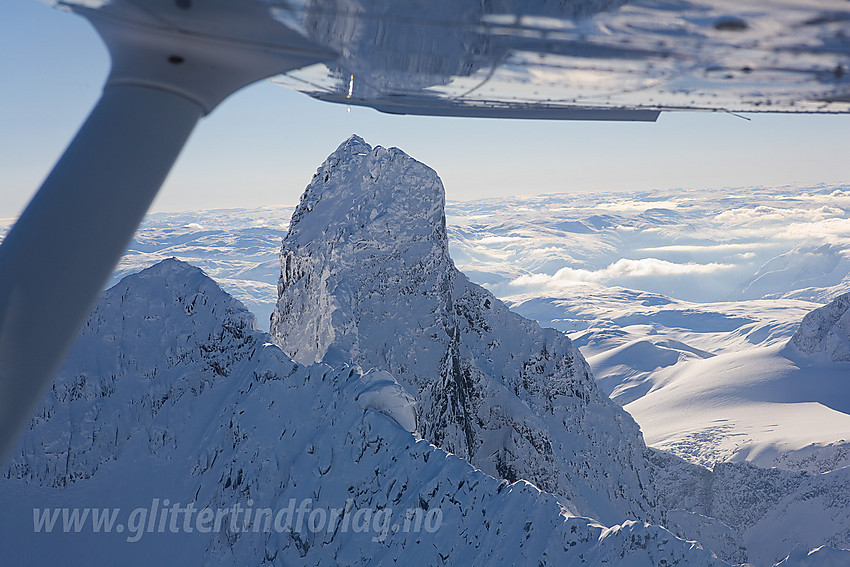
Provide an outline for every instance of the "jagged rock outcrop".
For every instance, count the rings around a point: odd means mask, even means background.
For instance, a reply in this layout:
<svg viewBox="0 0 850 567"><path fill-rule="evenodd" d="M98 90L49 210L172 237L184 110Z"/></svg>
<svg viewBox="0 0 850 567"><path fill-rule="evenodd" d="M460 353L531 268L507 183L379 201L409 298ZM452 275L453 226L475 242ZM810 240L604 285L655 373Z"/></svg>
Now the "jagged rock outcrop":
<svg viewBox="0 0 850 567"><path fill-rule="evenodd" d="M789 341L802 352L811 355L821 354L836 362L850 362L850 292L839 296L826 306L816 309L805 316L798 329Z"/></svg>

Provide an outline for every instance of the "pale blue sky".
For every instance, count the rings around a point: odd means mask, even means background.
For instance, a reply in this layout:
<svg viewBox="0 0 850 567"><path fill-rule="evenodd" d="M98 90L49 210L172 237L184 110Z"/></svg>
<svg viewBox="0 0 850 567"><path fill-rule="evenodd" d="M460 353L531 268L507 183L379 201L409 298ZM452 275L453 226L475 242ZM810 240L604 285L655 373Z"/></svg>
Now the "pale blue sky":
<svg viewBox="0 0 850 567"><path fill-rule="evenodd" d="M556 122L386 116L371 110L321 103L268 83L260 83L233 95L198 127L152 209L159 211L295 203L318 165L349 133L360 133L369 143L398 147L437 170L446 185L448 198L458 200L531 193L664 188L705 188L850 182L850 116L784 116L750 115L750 122L725 114L691 113L664 114L656 124ZM0 71L3 77L0 104L0 218L15 216L24 206L95 103L108 70L108 57L94 31L79 17L47 7L36 0L3 0L0 10Z"/></svg>

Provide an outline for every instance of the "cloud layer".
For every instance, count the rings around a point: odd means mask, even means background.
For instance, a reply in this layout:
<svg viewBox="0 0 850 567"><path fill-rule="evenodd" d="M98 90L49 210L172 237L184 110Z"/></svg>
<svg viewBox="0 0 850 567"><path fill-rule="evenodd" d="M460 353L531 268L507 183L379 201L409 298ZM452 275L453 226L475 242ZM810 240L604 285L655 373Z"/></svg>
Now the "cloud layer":
<svg viewBox="0 0 850 567"><path fill-rule="evenodd" d="M705 274L710 274L720 271L734 269L735 265L717 263L699 264L691 262L682 264L654 258L646 258L634 260L623 258L600 270L575 269L566 267L560 269L552 275L542 274L530 274L521 276L512 280L509 285L527 290L537 288L548 289L579 283L607 283L612 281L633 278L640 278Z"/></svg>
<svg viewBox="0 0 850 567"><path fill-rule="evenodd" d="M827 186L812 188L790 187L725 189L721 191L668 191L629 193L578 193L448 204L449 228L453 253L460 268L471 273L502 297L519 293L550 293L559 287L581 283L631 287L695 301L715 301L776 295L807 286L802 276L791 265L769 278L764 278L778 258L805 257L811 266L819 265L812 257L850 257L850 224L850 191L847 186ZM846 276L841 265L817 281L819 285L836 286ZM759 278L760 286L750 285Z"/></svg>

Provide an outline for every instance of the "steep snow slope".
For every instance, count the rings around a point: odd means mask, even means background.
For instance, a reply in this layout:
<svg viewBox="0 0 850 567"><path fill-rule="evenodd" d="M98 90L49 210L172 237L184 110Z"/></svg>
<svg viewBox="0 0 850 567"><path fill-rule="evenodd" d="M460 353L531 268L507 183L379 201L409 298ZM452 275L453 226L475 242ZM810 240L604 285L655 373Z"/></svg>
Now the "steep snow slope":
<svg viewBox="0 0 850 567"><path fill-rule="evenodd" d="M629 518L658 519L653 488L648 485L648 469L642 455L643 442L633 420L598 390L582 357L565 336L514 314L490 293L471 282L455 268L449 255L445 227L443 187L435 172L396 149L373 148L355 135L340 146L318 170L295 212L281 251L280 299L272 320L272 332L281 348L300 363L348 359L366 369L377 368L391 373L416 398L420 431L427 440L465 459L489 474L511 481L522 478L563 497L579 513L613 523Z"/></svg>
<svg viewBox="0 0 850 567"><path fill-rule="evenodd" d="M577 565L581 564L713 566L722 564L695 544L682 541L660 527L630 522L608 529L590 519L569 516L555 498L522 481L509 485L472 468L468 463L416 438L411 400L391 376L377 371L362 375L348 366L296 365L255 328L253 316L196 268L170 259L124 280L105 294L0 479L0 553L5 564L240 565ZM56 506L119 509L110 529L85 522L63 534L61 517L52 533L34 533L33 510ZM309 519L278 522L278 513L296 505L305 509ZM405 529L406 510L437 520ZM200 511L225 512L218 529ZM270 514L246 522L247 513L267 508ZM329 522L334 509L338 522Z"/></svg>
<svg viewBox="0 0 850 567"><path fill-rule="evenodd" d="M510 297L514 310L541 319L547 317L550 324L581 329L570 334L588 360L600 385L630 412L640 424L648 443L710 468L717 461L749 461L761 466L823 472L850 464L850 418L844 381L849 369L824 357L809 357L785 345L796 330L795 341L805 341L814 350L828 343L837 349L843 341L828 329L840 327L841 310L830 307L810 313L818 304L788 300L765 300L729 303L695 304L653 294L586 284L572 288L560 298ZM831 310L827 323L815 323L816 317Z"/></svg>
<svg viewBox="0 0 850 567"><path fill-rule="evenodd" d="M761 466L822 472L850 465L850 394L846 386L850 365L827 364L806 359L790 347L776 346L737 353L730 353L657 370L653 376L652 390L624 407L640 422L649 445L670 451L691 461L709 466L726 461L748 461Z"/></svg>
<svg viewBox="0 0 850 567"><path fill-rule="evenodd" d="M681 535L696 533L699 540L719 554L757 566L770 566L784 559L797 546L809 550L825 545L842 550L850 550L850 501L846 488L850 483L850 466L820 474L761 468L748 463L717 463L713 470L690 466L682 466L682 461L668 453L651 450L649 457L655 465L653 483L665 489L661 493L662 504L668 508L666 527ZM814 561L830 565L830 554L822 553ZM739 545L738 554L734 553L733 545ZM846 551L841 557L850 558L850 552Z"/></svg>

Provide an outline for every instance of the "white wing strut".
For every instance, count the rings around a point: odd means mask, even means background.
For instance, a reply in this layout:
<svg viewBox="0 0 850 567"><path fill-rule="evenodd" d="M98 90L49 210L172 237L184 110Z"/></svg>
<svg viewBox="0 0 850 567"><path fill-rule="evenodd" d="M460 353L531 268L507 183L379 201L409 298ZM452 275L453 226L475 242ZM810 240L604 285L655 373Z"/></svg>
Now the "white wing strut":
<svg viewBox="0 0 850 567"><path fill-rule="evenodd" d="M114 2L98 10L80 7L76 10L89 19L106 43L112 59L112 70L99 103L0 247L0 459L5 457L59 366L198 120L234 91L261 79L333 57L335 53L317 48L269 16L267 9L246 10L227 1L192 6L191 2L163 3L159 19L129 3ZM248 35L219 36L184 27L183 21L209 23L213 29L230 24ZM256 42L253 33L273 29L275 42ZM173 16L175 23L169 25L163 16Z"/></svg>
<svg viewBox="0 0 850 567"><path fill-rule="evenodd" d="M44 386L54 376L61 362L188 137L203 112L200 105L181 96L153 88L130 85L107 86L95 109L0 247L0 429L3 433L0 454L5 455L17 429L29 418Z"/></svg>

